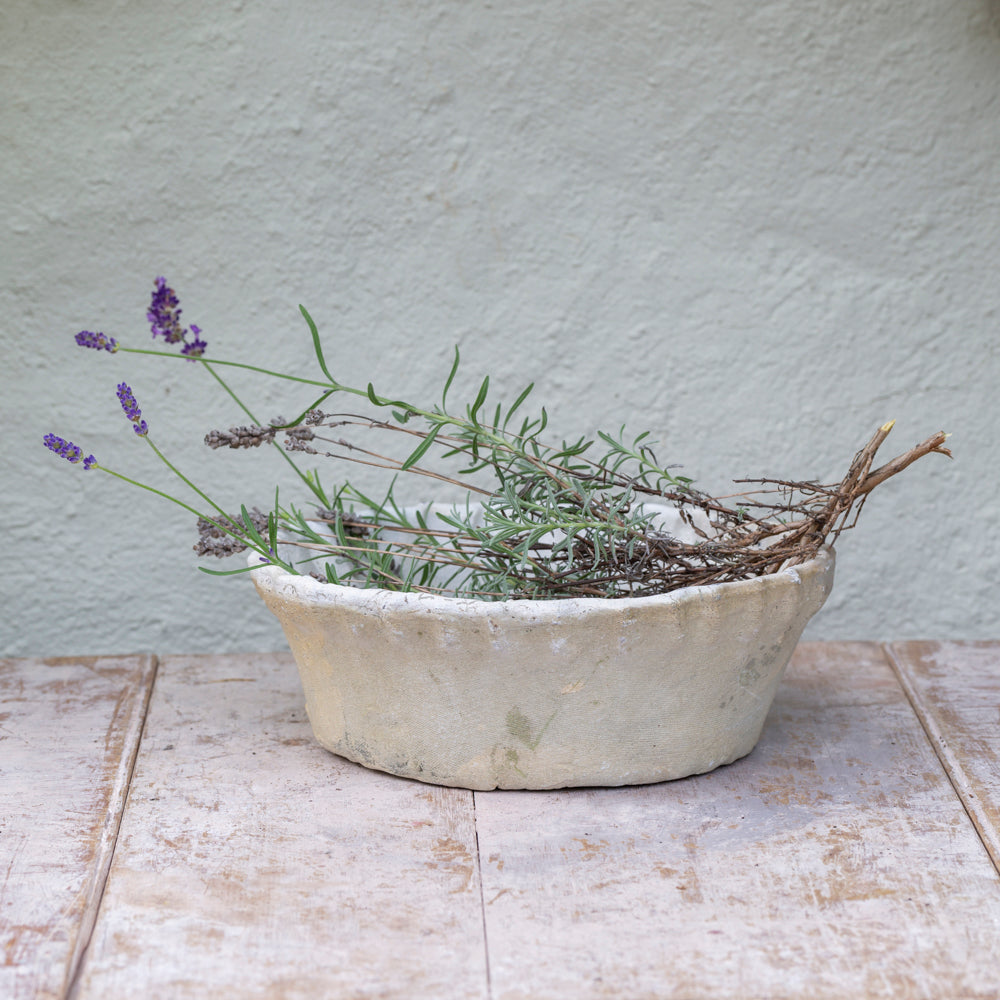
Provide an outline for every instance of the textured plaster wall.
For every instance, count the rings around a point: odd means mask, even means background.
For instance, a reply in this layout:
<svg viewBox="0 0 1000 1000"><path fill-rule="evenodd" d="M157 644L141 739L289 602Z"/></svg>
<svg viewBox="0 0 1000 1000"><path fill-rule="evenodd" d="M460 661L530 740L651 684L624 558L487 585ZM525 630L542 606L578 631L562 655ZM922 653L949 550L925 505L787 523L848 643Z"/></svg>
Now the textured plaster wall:
<svg viewBox="0 0 1000 1000"><path fill-rule="evenodd" d="M243 3L6 0L0 9L0 180L4 554L0 651L12 654L270 649L284 645L245 577L219 582L196 572L191 518L150 495L63 462L40 446L47 430L77 441L106 465L162 486L169 481L124 422L113 389L130 380L159 445L226 504L269 502L268 478L282 472L266 455L210 452L199 443L205 431L240 419L200 367L84 351L71 344L78 329L98 329L138 347L150 341L144 313L153 276L165 273L181 295L185 319L202 326L213 353L310 373L309 339L296 307L306 303L324 331L332 364L342 379L420 397L437 393L455 343L462 345L466 390L486 372L509 394L533 379L563 430L621 424L651 429L662 453L710 488L749 474L838 479L856 448L888 417L899 421L887 448L901 450L942 427L953 432L954 462L932 455L872 497L856 530L841 538L836 592L808 632L813 638L998 637L997 387L1000 383L1000 11L995 0L759 1L559 0ZM309 401L267 389L257 406L268 417Z"/></svg>

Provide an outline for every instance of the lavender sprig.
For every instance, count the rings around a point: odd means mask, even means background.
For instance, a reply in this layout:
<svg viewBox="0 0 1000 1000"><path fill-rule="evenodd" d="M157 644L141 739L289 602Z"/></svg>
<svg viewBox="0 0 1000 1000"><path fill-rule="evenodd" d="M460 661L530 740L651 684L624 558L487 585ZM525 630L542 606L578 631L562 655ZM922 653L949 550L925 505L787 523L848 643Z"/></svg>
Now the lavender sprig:
<svg viewBox="0 0 1000 1000"><path fill-rule="evenodd" d="M75 342L81 346L94 349L103 350L113 353L118 352L118 341L114 338L110 338L101 332L81 331L75 335Z"/></svg>
<svg viewBox="0 0 1000 1000"><path fill-rule="evenodd" d="M185 341L185 331L180 322L181 309L175 291L167 285L164 277L160 276L155 279L155 289L152 295L150 307L147 313L147 318L150 323L153 337L162 336L167 343L176 343Z"/></svg>
<svg viewBox="0 0 1000 1000"><path fill-rule="evenodd" d="M157 456L178 478L190 488L217 513L214 518L205 514L178 497L98 464L95 455L84 456L82 449L75 444L52 433L44 434L43 443L47 448L74 465L82 463L84 470L97 468L123 481L166 499L198 517L199 523L213 526L219 538L230 537L238 547L234 551L250 548L259 553L261 563L275 563L291 573L295 572L294 568L278 559L273 550L273 529L269 530L269 519L255 510L253 516L243 510L243 521L228 517L222 508L173 465L148 436L148 429L131 387L123 381L117 387L117 396L127 418L133 423L136 434L144 438ZM228 575L239 570L222 572L215 575ZM87 342L81 346L95 346ZM268 541L262 535L266 530Z"/></svg>
<svg viewBox="0 0 1000 1000"><path fill-rule="evenodd" d="M141 413L131 388L123 381L117 388L117 394L123 410L130 421L135 425L134 430L137 435L145 437L148 433L148 427L146 421L142 419Z"/></svg>
<svg viewBox="0 0 1000 1000"><path fill-rule="evenodd" d="M215 363L204 359L207 343L199 326L192 324L188 330L181 321L182 310L176 293L163 275L155 278L149 307L146 314L154 338L162 337L168 345L181 345L179 354L189 361L200 360L209 373L256 426L260 422L215 369ZM145 440L169 469L221 514L221 509L174 466L157 447L148 435L148 427L129 385L123 382L118 385L118 397L125 415L133 425L134 432ZM83 330L75 338L78 345L111 353L164 354L168 352L118 346L118 342L102 333ZM264 428L261 443L266 440L276 447L294 471L324 506L329 506L329 499L323 491L316 474L303 472L284 448L274 442L274 428ZM327 389L327 383L269 371L252 365L223 361L219 363L258 372ZM76 456L72 461L79 461L81 456Z"/></svg>
<svg viewBox="0 0 1000 1000"><path fill-rule="evenodd" d="M74 464L82 462L84 470L90 470L98 463L92 454L84 458L80 447L49 432L43 439L45 446L57 454Z"/></svg>
<svg viewBox="0 0 1000 1000"><path fill-rule="evenodd" d="M201 329L193 323L188 331L179 321L182 312L176 292L167 284L164 276L156 277L147 318L150 323L153 337L162 336L168 344L182 344L181 353L193 361L204 354L207 344L201 337ZM189 332L194 337L193 341L188 341Z"/></svg>

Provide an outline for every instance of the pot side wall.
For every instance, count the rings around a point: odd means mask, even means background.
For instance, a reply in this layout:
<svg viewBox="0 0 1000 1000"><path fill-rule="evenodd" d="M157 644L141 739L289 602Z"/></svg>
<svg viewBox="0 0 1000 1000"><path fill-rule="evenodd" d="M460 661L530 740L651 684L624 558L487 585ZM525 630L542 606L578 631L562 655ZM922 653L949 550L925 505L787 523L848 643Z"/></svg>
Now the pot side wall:
<svg viewBox="0 0 1000 1000"><path fill-rule="evenodd" d="M318 741L333 752L370 767L433 783L481 789L637 784L704 772L748 754L756 743L781 676L806 623L825 601L833 581L833 554L827 551L807 565L768 577L643 599L484 603L322 586L322 598L305 599L274 566L253 572L259 593L280 622L300 669L308 714Z"/></svg>

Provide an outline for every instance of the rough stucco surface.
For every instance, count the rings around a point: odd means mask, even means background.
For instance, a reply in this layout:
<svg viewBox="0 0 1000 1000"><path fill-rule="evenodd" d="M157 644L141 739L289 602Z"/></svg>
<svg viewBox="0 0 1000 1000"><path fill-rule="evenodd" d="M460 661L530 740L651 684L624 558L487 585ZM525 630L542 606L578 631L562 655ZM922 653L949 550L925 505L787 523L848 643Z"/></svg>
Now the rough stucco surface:
<svg viewBox="0 0 1000 1000"><path fill-rule="evenodd" d="M466 391L488 370L499 392L514 393L531 380L565 432L621 424L651 429L662 454L711 489L746 474L834 479L879 422L898 419L888 447L900 450L941 428L953 431L954 463L933 455L873 495L856 530L840 539L835 591L806 634L812 638L996 637L1000 552L997 425L1000 192L1000 13L996 0L837 2L515 0L504 4L320 2L215 5L7 0L0 10L0 181L4 542L6 560L0 650L12 654L279 649L284 641L245 577L220 582L197 573L190 516L102 474L71 467L40 446L47 430L75 440L112 468L163 486L168 480L123 420L113 389L130 380L159 445L224 504L267 503L279 466L262 455L210 452L199 443L206 430L242 421L200 367L78 350L71 335L85 327L146 347L145 309L153 276L166 273L215 354L310 373L309 341L296 304L307 304L326 335L330 360L342 380L432 399L443 379L454 343L462 345ZM310 400L265 390L256 407L267 418Z"/></svg>

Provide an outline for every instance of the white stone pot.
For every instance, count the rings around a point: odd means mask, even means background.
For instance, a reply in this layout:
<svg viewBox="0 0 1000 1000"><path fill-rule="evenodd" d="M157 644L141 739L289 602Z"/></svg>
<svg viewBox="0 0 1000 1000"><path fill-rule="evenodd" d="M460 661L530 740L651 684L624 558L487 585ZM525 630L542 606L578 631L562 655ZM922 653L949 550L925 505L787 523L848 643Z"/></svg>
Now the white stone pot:
<svg viewBox="0 0 1000 1000"><path fill-rule="evenodd" d="M327 749L369 767L435 784L481 789L529 789L650 783L705 772L749 754L756 743L783 672L808 619L820 609L833 585L833 550L825 549L807 563L756 579L687 589L645 598L482 601L329 585L264 564L251 572L258 593L280 621L299 668L309 717L317 740Z"/></svg>

